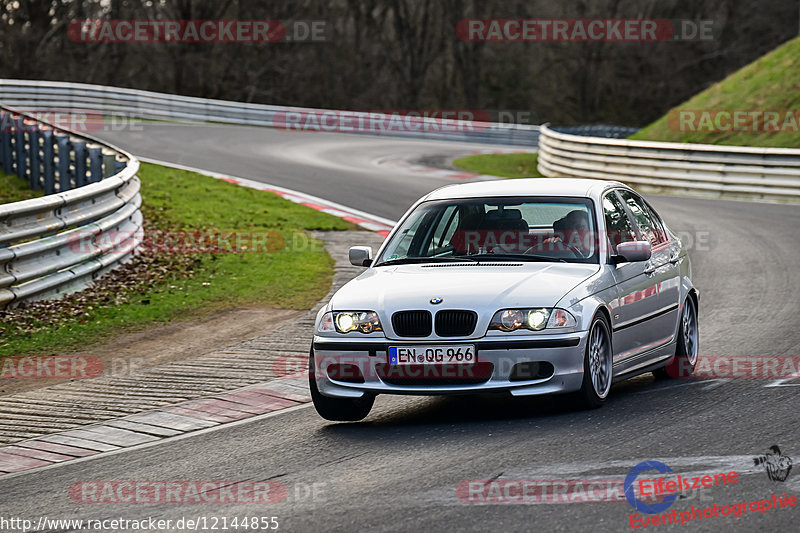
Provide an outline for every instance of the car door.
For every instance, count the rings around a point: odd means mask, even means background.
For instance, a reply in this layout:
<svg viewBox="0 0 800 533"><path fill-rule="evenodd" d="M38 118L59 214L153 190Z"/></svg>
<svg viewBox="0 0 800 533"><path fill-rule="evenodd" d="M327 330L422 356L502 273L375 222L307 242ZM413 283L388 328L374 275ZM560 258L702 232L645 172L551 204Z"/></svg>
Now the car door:
<svg viewBox="0 0 800 533"><path fill-rule="evenodd" d="M681 266L683 247L679 239L671 237L666 225L658 214L647 201L639 197L654 223L659 244L658 250L660 254L662 267L666 276L659 285L659 296L662 302L662 308L667 318L665 322L669 329L667 333L671 336L675 334L675 328L680 311L681 295ZM673 321L670 323L670 316Z"/></svg>
<svg viewBox="0 0 800 533"><path fill-rule="evenodd" d="M655 340L650 338L645 324L638 322L638 318L645 313L650 302L644 300L641 295L645 294L650 284L650 278L644 273L649 264L645 262L619 263L613 267L613 275L617 290L617 299L612 304L612 319L614 363L618 363L640 350L641 346ZM623 242L637 241L637 229L617 192L613 190L606 193L602 199L608 243L612 254L616 253L616 246Z"/></svg>
<svg viewBox="0 0 800 533"><path fill-rule="evenodd" d="M619 308L620 321L614 328L614 338L625 348L618 353L620 360L636 357L648 351L670 342L674 334L678 310L679 286L679 274L677 266L673 259L668 235L660 219L645 201L634 192L626 189L620 189L616 192L634 226L637 240L649 241L652 248L652 255L649 261L641 263L629 274L626 265L619 269Z"/></svg>

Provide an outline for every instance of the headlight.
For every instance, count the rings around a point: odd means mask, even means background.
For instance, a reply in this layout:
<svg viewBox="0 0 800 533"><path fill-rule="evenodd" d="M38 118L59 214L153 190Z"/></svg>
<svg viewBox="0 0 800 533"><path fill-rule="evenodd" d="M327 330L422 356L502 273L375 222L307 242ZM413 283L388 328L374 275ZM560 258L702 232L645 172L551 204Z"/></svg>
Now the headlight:
<svg viewBox="0 0 800 533"><path fill-rule="evenodd" d="M346 312L329 312L323 315L319 328L321 332L329 332L348 333L352 331L356 331L366 334L376 331L382 331L382 327L376 312L372 311L348 311Z"/></svg>
<svg viewBox="0 0 800 533"><path fill-rule="evenodd" d="M540 308L530 309L507 309L498 311L493 317L488 329L509 332L522 329L537 331L545 329L554 329L575 327L577 323L573 315L562 309Z"/></svg>

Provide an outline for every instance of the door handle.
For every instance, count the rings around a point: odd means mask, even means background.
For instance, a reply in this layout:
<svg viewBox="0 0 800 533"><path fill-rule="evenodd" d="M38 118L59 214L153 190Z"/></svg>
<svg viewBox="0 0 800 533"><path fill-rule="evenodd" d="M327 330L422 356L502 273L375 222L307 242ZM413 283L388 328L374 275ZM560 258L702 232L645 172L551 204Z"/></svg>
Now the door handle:
<svg viewBox="0 0 800 533"><path fill-rule="evenodd" d="M669 262L673 264L678 263L681 259L681 257L679 253L677 253L670 257L670 258Z"/></svg>

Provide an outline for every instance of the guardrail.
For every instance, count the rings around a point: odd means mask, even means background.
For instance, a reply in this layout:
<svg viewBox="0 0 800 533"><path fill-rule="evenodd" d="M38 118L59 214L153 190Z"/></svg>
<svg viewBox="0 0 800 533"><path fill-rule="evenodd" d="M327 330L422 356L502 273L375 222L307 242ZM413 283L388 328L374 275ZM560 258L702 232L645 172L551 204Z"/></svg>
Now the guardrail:
<svg viewBox="0 0 800 533"><path fill-rule="evenodd" d="M645 186L661 192L688 192L703 195L800 202L800 149L746 147L637 141L576 135L557 131L545 125L540 128L538 171L548 177L582 177L615 180L638 186Z"/></svg>
<svg viewBox="0 0 800 533"><path fill-rule="evenodd" d="M116 153L98 142L85 140L40 122L25 114L0 106L0 166L6 174L15 174L29 182L29 187L34 190L43 190L46 195L65 191L99 181L116 173L124 167L124 162L116 160ZM69 154L69 157L58 157L62 154Z"/></svg>
<svg viewBox="0 0 800 533"><path fill-rule="evenodd" d="M155 92L78 83L48 81L0 80L0 101L9 106L44 110L93 111L105 114L119 114L128 117L159 120L246 125L292 129L308 129L306 118L326 120L313 130L420 138L454 141L536 147L540 126L483 122L471 120L462 121L428 117L398 116L372 112L342 111L254 104L183 96ZM299 123L306 128L295 128ZM397 120L402 120L402 125L397 125Z"/></svg>
<svg viewBox="0 0 800 533"><path fill-rule="evenodd" d="M75 134L6 107L2 107L2 162L4 168L26 179L32 187L55 193L40 198L0 205L0 309L23 301L58 297L84 288L97 278L131 258L143 238L140 183L136 176L139 166L138 160L126 152L87 136Z"/></svg>

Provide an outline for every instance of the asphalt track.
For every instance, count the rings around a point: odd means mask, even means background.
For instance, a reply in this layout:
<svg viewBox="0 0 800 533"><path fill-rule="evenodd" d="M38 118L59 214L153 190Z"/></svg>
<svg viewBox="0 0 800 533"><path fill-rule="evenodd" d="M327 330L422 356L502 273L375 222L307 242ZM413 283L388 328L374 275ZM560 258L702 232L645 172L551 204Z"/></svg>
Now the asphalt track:
<svg viewBox="0 0 800 533"><path fill-rule="evenodd" d="M604 409L576 412L560 398L518 399L490 396L445 398L379 397L371 415L361 424L334 424L323 421L308 407L154 445L0 480L0 517L112 519L278 516L282 531L626 531L633 509L625 500L563 503L470 503L458 498L457 486L468 480L523 480L621 480L636 463L654 458L685 474L740 472L739 482L675 501L669 511L765 499L774 493L800 496L800 467L796 466L785 482L771 481L751 460L775 444L800 463L800 380L778 382L760 379L655 381L649 374L615 386ZM691 235L695 283L700 289L701 356L800 356L800 210L797 206L764 204L649 195L655 207L674 229ZM146 124L143 131L103 135L133 153L293 188L394 220L421 194L452 181L375 166L379 157L449 155L474 149L457 143L318 134L304 134L225 126L195 127ZM71 484L89 480L276 480L288 488L288 498L277 504L76 504L68 497ZM704 519L686 525L697 531L795 531L800 507ZM680 525L650 527L646 530L685 530ZM304 497L314 483L318 495Z"/></svg>
<svg viewBox="0 0 800 533"><path fill-rule="evenodd" d="M504 148L499 146L425 140L421 141L387 137L381 138L350 134L306 133L247 127L209 126L202 127L154 123L143 123L140 130L97 135L138 155L251 179L297 190L348 206L395 220L401 216L412 202L424 194L453 180L405 172L376 164L378 160L387 156L401 157L468 154L474 150L491 150ZM518 146L505 148L520 150Z"/></svg>

